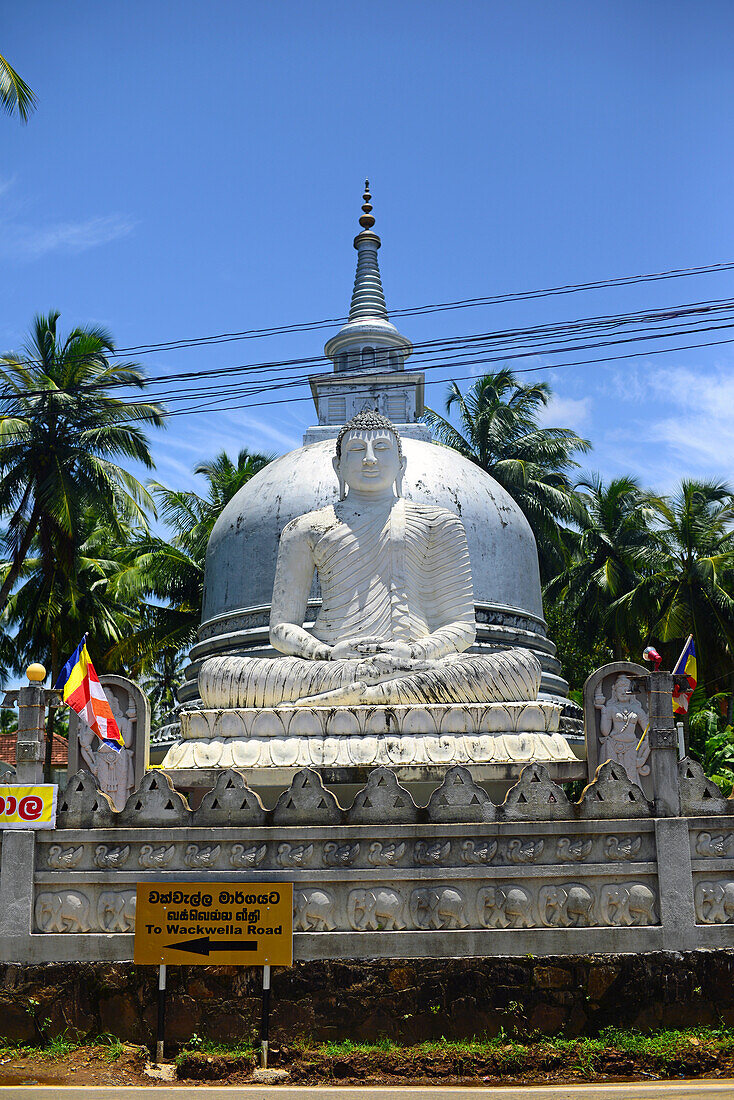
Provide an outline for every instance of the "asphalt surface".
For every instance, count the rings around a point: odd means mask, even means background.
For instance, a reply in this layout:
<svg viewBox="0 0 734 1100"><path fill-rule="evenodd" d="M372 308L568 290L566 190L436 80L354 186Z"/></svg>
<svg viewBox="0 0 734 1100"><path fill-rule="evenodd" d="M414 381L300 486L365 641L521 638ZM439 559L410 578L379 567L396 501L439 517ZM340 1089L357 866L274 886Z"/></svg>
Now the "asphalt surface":
<svg viewBox="0 0 734 1100"><path fill-rule="evenodd" d="M105 1086L0 1086L0 1097L15 1100L238 1100L302 1100L306 1097L310 1100L478 1100L479 1095L484 1100L730 1100L734 1100L734 1080L692 1082L654 1082L646 1083L552 1086L525 1086L501 1088L479 1086L473 1087L367 1087L335 1086L331 1087L257 1086Z"/></svg>

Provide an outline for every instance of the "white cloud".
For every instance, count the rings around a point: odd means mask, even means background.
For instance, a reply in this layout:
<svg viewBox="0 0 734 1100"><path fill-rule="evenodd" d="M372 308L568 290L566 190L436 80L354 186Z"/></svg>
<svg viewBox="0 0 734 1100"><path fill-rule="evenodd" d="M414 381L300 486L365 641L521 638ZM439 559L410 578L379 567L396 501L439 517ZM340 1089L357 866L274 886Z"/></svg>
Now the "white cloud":
<svg viewBox="0 0 734 1100"><path fill-rule="evenodd" d="M564 397L554 393L545 407L539 410L539 423L544 427L560 427L571 428L577 431L584 426L588 424L591 416L592 398L588 396L581 398Z"/></svg>
<svg viewBox="0 0 734 1100"><path fill-rule="evenodd" d="M105 244L125 236L133 230L136 223L129 217L117 214L99 216L76 222L60 222L44 227L36 227L25 224L0 221L0 255L9 259L34 260L54 252L80 253Z"/></svg>

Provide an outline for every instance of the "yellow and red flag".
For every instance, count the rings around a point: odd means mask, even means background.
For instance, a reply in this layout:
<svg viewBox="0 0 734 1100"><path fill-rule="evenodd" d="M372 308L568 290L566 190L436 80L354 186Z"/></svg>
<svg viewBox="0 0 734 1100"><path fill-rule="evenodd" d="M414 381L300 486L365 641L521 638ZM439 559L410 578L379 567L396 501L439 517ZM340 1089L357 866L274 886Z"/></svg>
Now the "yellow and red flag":
<svg viewBox="0 0 734 1100"><path fill-rule="evenodd" d="M59 674L54 688L62 690L64 702L79 715L98 736L118 751L124 746L124 741L113 715L111 708L87 651L86 634Z"/></svg>
<svg viewBox="0 0 734 1100"><path fill-rule="evenodd" d="M675 686L673 692L673 714L687 714L690 700L697 683L697 664L695 646L692 634L687 640L679 659L673 671L674 674L685 674L689 685L688 689Z"/></svg>

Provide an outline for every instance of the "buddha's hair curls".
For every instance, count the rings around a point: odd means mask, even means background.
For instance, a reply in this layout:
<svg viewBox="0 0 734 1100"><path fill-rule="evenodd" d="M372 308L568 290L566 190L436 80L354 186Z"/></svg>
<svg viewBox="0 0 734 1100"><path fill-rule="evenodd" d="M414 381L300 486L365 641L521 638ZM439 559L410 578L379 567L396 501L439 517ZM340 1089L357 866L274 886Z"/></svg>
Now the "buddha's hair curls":
<svg viewBox="0 0 734 1100"><path fill-rule="evenodd" d="M343 438L349 433L355 431L389 431L396 437L399 455L402 459L402 448L400 435L391 421L376 410L365 410L357 414L340 429L336 442L336 457L340 460Z"/></svg>

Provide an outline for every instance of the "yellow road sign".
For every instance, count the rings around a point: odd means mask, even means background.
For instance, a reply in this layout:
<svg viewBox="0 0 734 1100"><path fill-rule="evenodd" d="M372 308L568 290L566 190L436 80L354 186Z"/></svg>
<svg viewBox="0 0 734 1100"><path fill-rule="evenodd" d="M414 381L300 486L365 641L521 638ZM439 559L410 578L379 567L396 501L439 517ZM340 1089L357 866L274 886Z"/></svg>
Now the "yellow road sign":
<svg viewBox="0 0 734 1100"><path fill-rule="evenodd" d="M293 883L210 882L143 882L137 884L134 954L135 964L224 965L292 965L292 941Z"/></svg>

